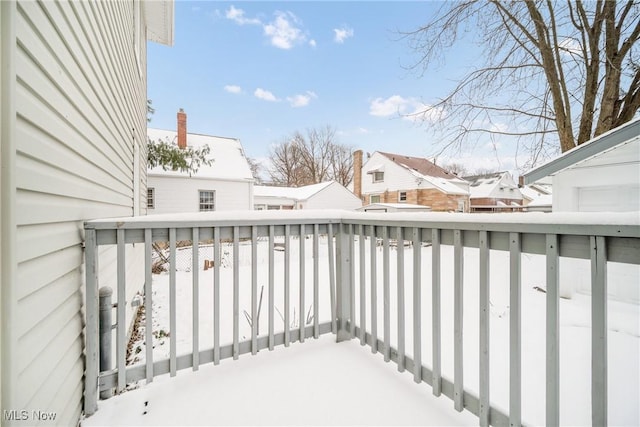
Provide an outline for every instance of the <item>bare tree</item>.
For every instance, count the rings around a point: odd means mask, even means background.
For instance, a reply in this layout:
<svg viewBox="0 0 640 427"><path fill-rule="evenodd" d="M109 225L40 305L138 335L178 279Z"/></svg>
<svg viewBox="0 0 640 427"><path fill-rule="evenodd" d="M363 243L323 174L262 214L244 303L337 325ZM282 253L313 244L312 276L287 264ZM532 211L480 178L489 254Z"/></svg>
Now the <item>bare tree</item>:
<svg viewBox="0 0 640 427"><path fill-rule="evenodd" d="M308 129L305 135L297 131L291 136L285 139L271 150L270 157L272 167L269 172L273 182L277 184L297 187L331 180L335 180L344 185L350 181L353 173L350 147L340 144L337 140L335 129L329 126L318 128Z"/></svg>
<svg viewBox="0 0 640 427"><path fill-rule="evenodd" d="M263 168L262 164L257 160L253 158L247 157L246 159L250 168L255 184L259 185L263 183L261 175Z"/></svg>
<svg viewBox="0 0 640 427"><path fill-rule="evenodd" d="M532 164L550 150L564 152L632 119L640 107L640 54L637 43L640 37L640 3L636 0L623 1L533 1L466 0L457 2L446 2L429 24L404 34L419 57L412 67L423 72L442 59L445 52L468 33L468 27L474 27L485 63L465 75L448 95L429 106L419 114L445 137L442 150L461 147L482 134L517 137L518 142L530 155Z"/></svg>
<svg viewBox="0 0 640 427"><path fill-rule="evenodd" d="M442 168L451 173L452 173L457 176L461 177L470 175L469 170L466 166L461 163L454 162L451 162L441 165Z"/></svg>

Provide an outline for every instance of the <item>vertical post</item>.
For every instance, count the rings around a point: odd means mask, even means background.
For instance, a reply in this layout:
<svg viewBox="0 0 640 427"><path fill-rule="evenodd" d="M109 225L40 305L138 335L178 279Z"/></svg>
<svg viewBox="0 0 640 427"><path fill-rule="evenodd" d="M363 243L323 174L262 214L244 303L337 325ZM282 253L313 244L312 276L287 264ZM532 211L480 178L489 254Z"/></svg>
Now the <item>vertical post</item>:
<svg viewBox="0 0 640 427"><path fill-rule="evenodd" d="M84 399L84 408L85 414L90 415L96 412L97 408L99 368L99 327L98 294L98 267L97 252L96 229L85 229L86 296L86 363Z"/></svg>
<svg viewBox="0 0 640 427"><path fill-rule="evenodd" d="M413 328L414 366L414 380L417 384L422 382L422 359L421 328L422 321L421 302L422 295L421 290L422 281L421 272L421 251L422 247L421 236L421 230L417 228L413 228L412 232L413 258Z"/></svg>
<svg viewBox="0 0 640 427"><path fill-rule="evenodd" d="M177 329L176 306L177 302L176 293L176 228L169 228L169 239L170 253L169 257L170 261L169 265L170 281L170 376L172 377L176 375L177 369L177 362L176 358L177 348Z"/></svg>
<svg viewBox="0 0 640 427"><path fill-rule="evenodd" d="M192 230L192 333L192 367L193 371L197 371L199 368L199 267L199 227L193 227Z"/></svg>
<svg viewBox="0 0 640 427"><path fill-rule="evenodd" d="M550 234L546 236L546 274L547 278L546 295L546 426L559 426L559 314L559 258L558 236L554 234Z"/></svg>
<svg viewBox="0 0 640 427"><path fill-rule="evenodd" d="M285 338L284 344L287 348L290 344L290 279L290 224L285 224L285 231L284 272L284 328Z"/></svg>
<svg viewBox="0 0 640 427"><path fill-rule="evenodd" d="M385 362L389 362L391 358L390 327L390 283L389 250L389 244L388 227L384 225L382 229L383 247L383 326L384 348L384 358Z"/></svg>
<svg viewBox="0 0 640 427"><path fill-rule="evenodd" d="M336 291L337 305L336 303L338 325L337 342L347 341L351 339L351 334L347 327L347 321L349 320L350 308L350 294L351 282L350 284L351 275L352 261L350 257L349 244L349 239L350 235L344 229L351 226L346 224L340 224L337 239L336 257L337 259L337 279L336 283L337 287Z"/></svg>
<svg viewBox="0 0 640 427"><path fill-rule="evenodd" d="M123 391L126 385L126 333L127 327L125 318L126 308L126 274L125 233L125 229L119 229L116 231L117 243L117 305L116 353L117 375L117 392L119 393Z"/></svg>
<svg viewBox="0 0 640 427"><path fill-rule="evenodd" d="M606 238L602 236L590 236L591 250L592 308L591 306L592 327L592 425L606 426L608 422L608 398L607 379L608 375L607 356L607 267Z"/></svg>
<svg viewBox="0 0 640 427"><path fill-rule="evenodd" d="M521 273L521 252L520 233L509 233L510 245L510 326L509 330L510 340L510 387L509 410L509 421L511 427L516 427L521 425Z"/></svg>
<svg viewBox="0 0 640 427"><path fill-rule="evenodd" d="M490 426L490 292L489 288L490 272L489 236L487 231L479 231L479 336L480 340L479 357L479 382L480 386L479 391L479 422L481 426Z"/></svg>
<svg viewBox="0 0 640 427"><path fill-rule="evenodd" d="M313 290L314 294L313 301L313 306L314 320L313 325L314 335L314 339L319 339L319 266L319 226L316 222L313 227Z"/></svg>
<svg viewBox="0 0 640 427"><path fill-rule="evenodd" d="M355 310L356 303L355 298L355 265L352 264L350 269L350 299L350 312L349 316L350 324L350 329L351 337L355 338L355 326L356 321ZM349 229L349 257L352 261L352 263L355 261L355 237L354 233L355 225L348 225Z"/></svg>
<svg viewBox="0 0 640 427"><path fill-rule="evenodd" d="M335 288L336 284L335 275L335 262L334 243L333 224L329 222L328 227L327 243L328 247L329 275L329 286L331 310L331 328L333 334L337 334L336 315L336 295Z"/></svg>
<svg viewBox="0 0 640 427"><path fill-rule="evenodd" d="M454 230L454 408L458 411L462 411L464 407L463 346L463 278L464 250L462 234L462 230Z"/></svg>
<svg viewBox="0 0 640 427"><path fill-rule="evenodd" d="M397 328L398 350L397 367L399 372L403 372L405 369L405 309L404 272L405 263L404 262L404 244L403 227L396 227L397 255L397 309ZM416 314L414 311L414 319Z"/></svg>
<svg viewBox="0 0 640 427"><path fill-rule="evenodd" d="M259 323L257 307L258 303L257 278L257 263L258 265L257 256L257 227L252 225L251 230L251 354L256 356L258 349L257 343L258 327Z"/></svg>
<svg viewBox="0 0 640 427"><path fill-rule="evenodd" d="M221 260L220 235L220 231L219 227L213 227L214 253L213 298L214 326L213 324L214 329L213 333L214 337L214 364L216 365L220 363L220 266Z"/></svg>
<svg viewBox="0 0 640 427"><path fill-rule="evenodd" d="M300 223L299 230L299 341L304 344L305 338L305 288L306 276L305 265L306 261L305 246L305 225Z"/></svg>
<svg viewBox="0 0 640 427"><path fill-rule="evenodd" d="M366 343L366 280L365 245L364 225L360 224L359 227L359 233L358 237L359 241L359 280L360 288L359 286L360 312L360 344L364 346Z"/></svg>
<svg viewBox="0 0 640 427"><path fill-rule="evenodd" d="M371 338L372 336L371 349L372 353L376 354L378 350L377 341L377 326L378 322L377 315L377 244L376 227L371 224L370 245L370 262L371 274L370 278L371 286Z"/></svg>
<svg viewBox="0 0 640 427"><path fill-rule="evenodd" d="M432 358L433 362L432 381L432 388L434 396L440 396L441 392L441 315L440 292L441 282L440 267L441 263L440 246L440 229L432 229L432 322Z"/></svg>
<svg viewBox="0 0 640 427"><path fill-rule="evenodd" d="M240 256L239 251L239 226L234 226L233 229L233 303L233 338L232 349L233 359L237 360L239 356L239 260Z"/></svg>
<svg viewBox="0 0 640 427"><path fill-rule="evenodd" d="M152 288L153 279L152 278L152 229L146 228L144 233L145 237L145 280L144 289L145 327L145 336L146 358L145 362L146 368L146 382L149 383L153 381L154 372L153 367L153 323Z"/></svg>
<svg viewBox="0 0 640 427"><path fill-rule="evenodd" d="M269 313L268 326L268 347L271 352L274 348L275 343L274 332L274 309L275 305L274 294L274 285L275 281L274 278L275 274L274 269L274 225L269 225L269 264L268 269L269 267L268 298Z"/></svg>
<svg viewBox="0 0 640 427"><path fill-rule="evenodd" d="M113 290L109 287L104 286L99 289L99 309L100 351L100 372L107 371L112 369L112 362L111 358L112 352L112 313L113 307L112 298ZM100 392L100 398L105 400L113 396L113 389L109 389Z"/></svg>

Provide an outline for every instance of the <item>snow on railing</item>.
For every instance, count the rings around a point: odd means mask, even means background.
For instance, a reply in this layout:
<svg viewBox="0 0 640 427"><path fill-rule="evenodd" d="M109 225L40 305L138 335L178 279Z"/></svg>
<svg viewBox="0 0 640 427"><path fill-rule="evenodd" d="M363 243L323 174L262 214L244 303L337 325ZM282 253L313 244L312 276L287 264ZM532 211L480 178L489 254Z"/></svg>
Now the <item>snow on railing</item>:
<svg viewBox="0 0 640 427"><path fill-rule="evenodd" d="M453 400L456 411L467 409L478 416L481 424L522 424L523 296L523 277L542 274L535 289L545 293L544 335L546 374L544 384L546 417L538 423L560 425L560 265L563 258L589 259L591 272L591 382L592 422L596 425L607 425L607 263L639 264L640 236L637 215L609 215L610 223L602 224L602 216L567 214L505 214L501 216L464 214L378 214L335 211L300 212L259 212L224 214L169 215L87 222L85 226L87 279L87 347L85 411L89 415L97 410L97 392L115 387L119 393L127 384L180 370L244 354L333 332L338 342L355 338L397 365L399 371L411 371L416 382L430 385L435 395L444 394ZM98 246L115 245L117 256L117 336L116 368L110 371L98 372ZM124 314L128 244L144 243L144 351L143 364L126 367L126 328ZM176 274L177 241L191 240L191 307L185 310L191 318L190 349L181 340L177 306L182 299L175 293L186 286ZM490 329L504 322L508 332L505 374L508 382L506 398L498 401L490 355L495 341ZM154 321L164 316L150 308L160 289L167 289L169 352L164 359L156 361ZM154 242L167 242L167 252L159 255L169 261L168 275L152 276ZM508 272L502 313L491 300L496 292L496 265ZM471 350L468 345L470 312L476 314L478 342ZM266 313L262 312L262 290L258 292L259 282L267 282ZM267 315L267 333L260 335L259 320ZM248 246L250 262L242 262L242 246ZM467 294L477 294L477 306L469 306ZM203 259L202 247L211 247L210 259ZM206 287L212 288L206 302L202 297ZM243 303L250 309L243 311L247 324L241 323ZM214 267L208 273L201 271L201 264ZM477 361L477 369L469 370L469 360ZM452 380L442 373L452 369ZM450 346L446 332L453 331ZM452 311L442 304L452 301ZM221 336L231 342L221 345Z"/></svg>

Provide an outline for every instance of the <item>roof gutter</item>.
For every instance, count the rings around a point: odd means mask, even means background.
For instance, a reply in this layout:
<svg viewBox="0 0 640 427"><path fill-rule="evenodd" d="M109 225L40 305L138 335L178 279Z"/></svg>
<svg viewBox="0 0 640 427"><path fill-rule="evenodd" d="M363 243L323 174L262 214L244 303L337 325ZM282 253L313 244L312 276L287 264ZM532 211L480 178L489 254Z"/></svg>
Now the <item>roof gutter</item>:
<svg viewBox="0 0 640 427"><path fill-rule="evenodd" d="M16 405L17 377L18 371L14 358L17 342L14 321L16 306L15 294L17 271L16 244L17 240L16 209L16 175L15 171L16 149L15 129L16 125L16 71L15 67L16 47L16 14L17 7L15 1L1 1L0 6L0 193L2 201L0 205L0 284L0 326L2 331L0 345L0 409L3 415L5 410L19 409Z"/></svg>

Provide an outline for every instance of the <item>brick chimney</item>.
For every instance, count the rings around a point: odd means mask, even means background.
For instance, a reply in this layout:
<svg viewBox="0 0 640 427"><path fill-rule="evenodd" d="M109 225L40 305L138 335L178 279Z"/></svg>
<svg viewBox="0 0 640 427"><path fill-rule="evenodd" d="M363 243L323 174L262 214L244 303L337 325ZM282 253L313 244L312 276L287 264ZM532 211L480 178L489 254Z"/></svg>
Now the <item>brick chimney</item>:
<svg viewBox="0 0 640 427"><path fill-rule="evenodd" d="M181 149L186 149L187 145L187 115L181 107L177 114L177 137L178 147Z"/></svg>
<svg viewBox="0 0 640 427"><path fill-rule="evenodd" d="M358 198L362 199L362 170L363 150L356 150L353 154L353 165L354 173L353 177L354 187L354 193Z"/></svg>

